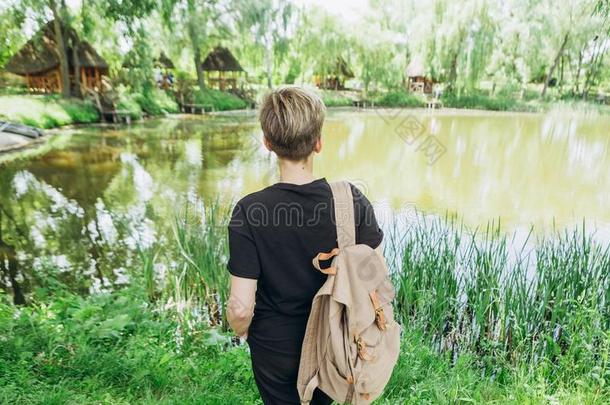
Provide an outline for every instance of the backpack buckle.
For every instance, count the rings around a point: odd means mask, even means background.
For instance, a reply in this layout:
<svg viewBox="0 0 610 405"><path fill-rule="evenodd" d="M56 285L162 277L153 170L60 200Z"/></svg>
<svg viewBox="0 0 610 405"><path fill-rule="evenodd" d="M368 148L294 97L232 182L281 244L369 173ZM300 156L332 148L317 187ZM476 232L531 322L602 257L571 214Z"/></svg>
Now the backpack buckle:
<svg viewBox="0 0 610 405"><path fill-rule="evenodd" d="M387 323L384 312L383 308L379 300L375 289L369 293L369 295L375 311L375 321L378 327L381 331L385 331L387 328Z"/></svg>

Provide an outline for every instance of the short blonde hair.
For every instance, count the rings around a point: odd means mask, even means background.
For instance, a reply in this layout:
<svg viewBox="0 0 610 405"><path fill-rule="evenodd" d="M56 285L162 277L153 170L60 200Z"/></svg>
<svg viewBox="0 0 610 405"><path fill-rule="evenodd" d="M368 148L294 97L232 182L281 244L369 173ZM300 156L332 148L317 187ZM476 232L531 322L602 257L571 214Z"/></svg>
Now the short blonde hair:
<svg viewBox="0 0 610 405"><path fill-rule="evenodd" d="M277 89L272 91L266 95L261 104L259 118L264 135L271 149L280 157L295 161L306 159L313 151L316 143L321 135L321 129L324 121L326 108L321 99L313 92L300 87L291 86Z"/></svg>

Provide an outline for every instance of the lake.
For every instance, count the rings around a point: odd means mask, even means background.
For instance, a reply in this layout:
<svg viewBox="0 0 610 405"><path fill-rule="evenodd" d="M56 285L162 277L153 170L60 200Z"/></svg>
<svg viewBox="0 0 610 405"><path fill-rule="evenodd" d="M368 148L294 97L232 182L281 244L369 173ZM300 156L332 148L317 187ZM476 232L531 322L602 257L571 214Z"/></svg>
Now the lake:
<svg viewBox="0 0 610 405"><path fill-rule="evenodd" d="M424 212L438 214L455 213L471 226L500 218L508 228L533 225L568 225L585 219L602 223L610 223L610 117L561 114L496 113L475 111L369 110L364 111L330 110L323 132L323 151L315 160L316 175L330 179L347 179L359 186L375 204L396 209L412 206ZM125 164L121 159L122 154L132 154L150 176L155 192L166 190L178 193L191 190L207 199L220 197L227 202L277 181L274 158L259 144L262 134L252 113L219 116L186 116L148 121L128 127L94 127L73 130L54 146L37 156L3 163L2 171L26 170L82 205L89 206L104 195ZM10 179L3 176L3 188L8 187Z"/></svg>
<svg viewBox="0 0 610 405"><path fill-rule="evenodd" d="M499 220L506 232L527 232L532 225L540 232L554 228L562 230L586 222L588 230L597 230L598 236L608 242L610 218L610 117L558 109L545 114L508 113L456 110L372 110L330 109L323 131L323 149L315 163L316 175L330 179L348 179L362 189L375 206L383 223L394 212L419 212L434 216L455 215L471 228ZM97 126L60 130L42 147L0 157L0 203L3 208L4 240L12 240L19 261L44 268L41 257L50 257L53 266L67 270L76 263L101 261L102 254L96 246L81 250L82 239L101 240L109 246L121 236L126 247L147 246L166 237L157 227L172 220L184 200L203 206L218 202L226 206L244 195L278 181L274 157L261 145L262 133L252 112L201 116L174 116L146 121L129 126ZM116 248L105 249L115 264L106 263L110 269L124 259ZM112 221L126 222L122 228Z"/></svg>

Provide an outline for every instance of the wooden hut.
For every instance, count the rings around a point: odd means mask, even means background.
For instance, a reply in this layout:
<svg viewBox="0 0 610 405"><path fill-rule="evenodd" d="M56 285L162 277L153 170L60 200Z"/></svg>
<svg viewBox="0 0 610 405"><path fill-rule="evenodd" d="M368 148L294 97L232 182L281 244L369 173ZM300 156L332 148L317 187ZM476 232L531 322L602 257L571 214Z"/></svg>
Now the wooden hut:
<svg viewBox="0 0 610 405"><path fill-rule="evenodd" d="M433 89L434 81L430 78L425 75L425 69L423 61L418 57L416 57L411 60L405 71L405 74L408 79L407 86L409 91L422 93L424 94L428 94L432 93Z"/></svg>
<svg viewBox="0 0 610 405"><path fill-rule="evenodd" d="M354 74L345 60L340 55L330 69L321 67L317 71L314 76L314 79L317 87L324 89L341 90L345 89L345 81L354 78Z"/></svg>
<svg viewBox="0 0 610 405"><path fill-rule="evenodd" d="M169 57L162 51L159 56L159 57L154 60L154 66L160 68L168 70L170 69L174 69L175 67L173 63Z"/></svg>
<svg viewBox="0 0 610 405"><path fill-rule="evenodd" d="M55 32L53 28L53 21L50 21L37 32L7 63L6 68L9 72L25 77L27 87L30 92L45 93L62 92L62 84L59 59L56 49ZM79 74L82 90L92 89L97 91L101 89L101 77L108 74L108 66L106 62L93 48L87 41L79 40L75 30L63 27L64 40L67 45L67 54L71 87L75 82L75 74ZM79 71L75 73L75 55L77 59ZM72 44L77 44L75 53Z"/></svg>
<svg viewBox="0 0 610 405"><path fill-rule="evenodd" d="M220 90L224 90L229 89L234 91L237 87L237 79L245 72L237 60L228 49L217 45L206 57L202 64L202 68L204 72L206 83L208 87Z"/></svg>

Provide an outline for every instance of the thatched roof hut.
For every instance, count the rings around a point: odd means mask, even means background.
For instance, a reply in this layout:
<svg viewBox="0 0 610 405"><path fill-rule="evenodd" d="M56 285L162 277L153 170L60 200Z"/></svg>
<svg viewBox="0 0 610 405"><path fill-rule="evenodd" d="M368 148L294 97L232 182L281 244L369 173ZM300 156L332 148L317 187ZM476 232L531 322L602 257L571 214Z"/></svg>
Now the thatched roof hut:
<svg viewBox="0 0 610 405"><path fill-rule="evenodd" d="M159 57L154 60L154 65L157 67L168 69L174 69L174 65L170 58L162 51L159 56Z"/></svg>
<svg viewBox="0 0 610 405"><path fill-rule="evenodd" d="M213 72L213 71L222 72L243 72L243 69L237 60L228 49L217 45L207 56L203 62L202 67L204 71Z"/></svg>
<svg viewBox="0 0 610 405"><path fill-rule="evenodd" d="M405 70L405 75L408 77L418 77L425 76L425 67L423 61L420 57L414 57L410 62Z"/></svg>
<svg viewBox="0 0 610 405"><path fill-rule="evenodd" d="M314 75L315 77L316 85L320 88L340 90L345 88L345 82L347 79L351 79L355 77L353 72L343 57L338 56L330 68L319 66Z"/></svg>
<svg viewBox="0 0 610 405"><path fill-rule="evenodd" d="M204 72L208 87L221 90L230 89L236 89L237 85L237 79L244 71L240 64L231 52L226 48L217 45L206 57L201 66Z"/></svg>
<svg viewBox="0 0 610 405"><path fill-rule="evenodd" d="M415 56L410 62L405 70L405 75L408 79L408 87L410 91L428 94L432 92L434 81L430 78L426 76L425 65L421 57Z"/></svg>
<svg viewBox="0 0 610 405"><path fill-rule="evenodd" d="M57 46L55 39L54 22L50 21L41 28L9 61L5 67L7 71L25 77L30 90L40 92L52 92L61 91L60 67L59 57L56 50ZM101 74L107 74L108 66L106 62L87 41L81 40L77 36L76 31L63 26L64 40L67 45L67 53L70 75L74 76L75 62L73 44L77 44L76 55L78 64L80 68L81 84L86 87L92 88L99 86Z"/></svg>

